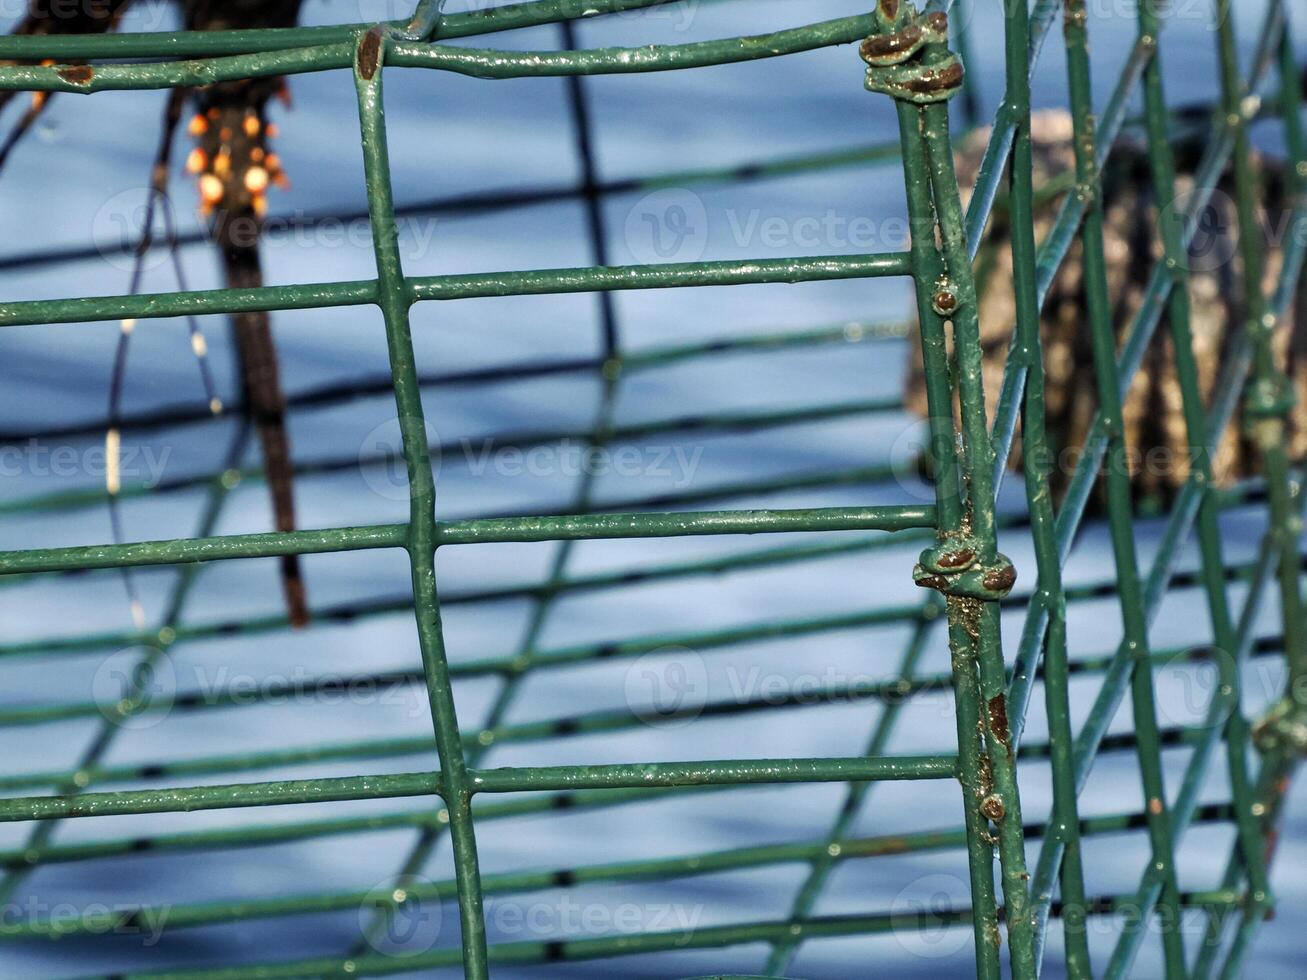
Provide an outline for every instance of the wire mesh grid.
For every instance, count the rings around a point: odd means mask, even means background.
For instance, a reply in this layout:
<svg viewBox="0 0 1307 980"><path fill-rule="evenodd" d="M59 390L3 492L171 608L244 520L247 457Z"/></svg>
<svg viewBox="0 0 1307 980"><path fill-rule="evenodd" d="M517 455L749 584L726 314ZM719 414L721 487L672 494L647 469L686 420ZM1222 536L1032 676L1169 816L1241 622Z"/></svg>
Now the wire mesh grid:
<svg viewBox="0 0 1307 980"><path fill-rule="evenodd" d="M74 769L0 777L8 795L0 818L32 825L22 845L2 853L6 897L39 867L132 854L225 849L401 829L417 832L391 889L146 906L0 925L7 938L210 925L365 907L359 945L315 958L195 967L140 975L233 978L395 974L447 967L477 978L531 964L762 944L766 973L783 976L806 941L943 928L973 931L977 976L1038 976L1052 919L1067 976L1126 976L1155 925L1167 977L1237 976L1271 904L1267 851L1302 738L1303 621L1299 584L1300 491L1283 439L1292 388L1274 354L1273 335L1296 293L1302 262L1307 145L1301 132L1299 79L1283 2L1269 3L1249 70L1241 74L1230 0L1214 3L1222 92L1187 206L1159 218L1161 248L1138 311L1117 340L1107 283L1100 177L1127 126L1143 134L1157 198L1175 198L1174 119L1163 92L1164 4L1140 0L1136 41L1101 113L1092 106L1088 37L1094 27L1082 0L1006 4L1006 85L975 191L964 210L954 169L949 102L959 94L972 121L979 110L950 38L949 7L880 0L874 12L755 37L629 49L579 49L571 22L667 0L541 0L453 15L424 0L410 22L328 28L0 40L0 88L75 93L203 85L227 79L335 70L353 72L377 275L362 281L0 303L0 326L372 305L383 315L391 375L375 382L327 387L292 398L292 409L394 390L411 515L402 523L218 536L213 532L242 471L243 429L223 471L117 491L122 498L201 490L207 501L198 533L186 539L3 552L0 570L12 584L50 574L179 565L165 614L151 629L7 643L0 655L58 659L63 654L142 648L116 705L62 701L0 710L5 727L89 717L99 726ZM690 510L740 496L891 481L901 468L879 459L845 471L644 497L616 509L597 502L593 477L580 479L569 512L439 520L422 392L513 377L598 378L602 398L593 428L520 434L520 449L574 437L591 447L690 431L763 431L813 420L896 410L897 401L619 423L617 390L643 371L745 351L794 351L902 335L900 327L837 328L623 351L611 291L897 277L913 282L926 375L935 502L808 509ZM912 232L907 252L619 267L609 263L603 199L615 191L596 172L584 75L699 68L861 42L869 90L893 98L901 131L882 147L686 177L717 181L851 164L902 164ZM406 552L412 595L314 610L318 624L413 611L422 665L348 681L425 687L433 734L119 766L104 761L129 719L151 710L151 672L182 645L239 632L280 636L287 617L192 622L185 601L204 562L376 549ZM891 623L907 637L895 668L881 679L818 691L815 700L881 704L864 754L849 757L485 768L486 754L501 745L628 731L648 722L639 710L597 711L512 723L509 712L527 680L555 668L684 647L702 651ZM581 200L596 265L585 268L421 277L405 275L398 242L381 82L399 68L456 72L479 78L562 76L577 129ZM662 797L768 783L846 783L847 789L818 839L542 870L481 873L476 842L504 818L618 807ZM569 596L769 567L801 575L806 562L915 543L926 546L912 574L927 598L863 612L555 648L541 644L547 622ZM784 864L805 869L782 917L694 928L488 944L484 907L491 897L596 883L661 881ZM1253 227L1258 191L1248 129L1267 116L1283 123L1294 209L1276 283L1268 295L1256 235L1239 237L1250 311L1211 404L1203 404L1191 340L1187 252L1206 198L1231 169L1241 227ZM425 376L418 370L408 317L420 302L565 293L598 294L603 348L593 357ZM1147 567L1140 567L1121 402L1160 324L1170 329L1193 462ZM1071 484L1056 510L1050 495L1039 308L1077 236L1100 404ZM966 852L969 903L848 915L817 914L822 892L845 862L930 850ZM1034 239L1030 75L1061 13L1075 142L1075 186L1041 243ZM391 812L63 842L54 829L69 818L404 798L439 799ZM1017 325L993 419L986 416L973 263L1000 195L1010 215ZM573 544L582 541L807 532L813 540L617 571L577 572ZM866 837L854 833L874 785L895 779L960 783L958 828ZM542 581L438 594L437 549L530 542L559 542ZM512 598L531 602L527 628L514 655L447 661L441 609ZM1153 687L1155 670L1212 653L1221 687L1198 724L1162 726ZM416 901L456 900L461 943L397 957L365 941ZM1130 831L1147 834L1147 860L1132 891L1087 893L1081 839ZM957 750L935 755L887 754L914 696L952 691ZM1202 822L1234 828L1228 868L1218 888L1182 890L1174 851L1186 830ZM1145 802L1140 812L1079 813L1093 763L1108 751L1136 756ZM1114 573L1103 582L1065 586L1061 577L1101 472ZM1210 649L1153 649L1149 629L1166 595L1183 586L1201 590L1210 620ZM1068 658L1068 604L1118 595L1125 639L1097 658ZM1230 489L1213 481L1209 448L1243 405L1265 477ZM1267 654L1287 660L1288 692L1251 731L1240 688L1246 661ZM264 781L257 774L302 763L434 758L418 771ZM527 52L449 46L439 42L552 22L563 26L562 50ZM1227 562L1222 513L1249 505L1265 513L1265 536L1252 562ZM660 708L658 720L758 712L803 703L796 695ZM1048 819L1023 820L1017 763L1050 762ZM1020 424L1028 508L1001 514L994 500ZM484 719L459 726L453 685L479 678L498 684ZM103 492L74 492L10 502L10 516L103 504ZM1018 594L999 538L1030 540L1032 589ZM1069 689L1078 676L1099 678L1090 712L1074 726ZM947 672L920 669L931 634L946 629L952 658ZM172 409L125 418L123 428L148 429L205 417ZM1119 924L1109 959L1091 960L1090 919ZM453 877L429 882L421 873L446 837L452 843ZM312 678L258 693L261 699L340 686L340 678ZM1280 631L1259 636L1259 608L1277 583ZM999 628L1004 610L1023 624L1015 653L1005 661ZM1023 738L1036 691L1044 691L1045 740ZM1178 785L1167 791L1164 749L1190 748ZM198 710L237 703L239 691L169 703ZM300 466L301 476L358 467L353 456ZM1213 770L1224 770L1229 800L1203 800ZM1184 909L1205 914L1205 934L1186 944ZM512 207L529 201L445 201L443 207ZM1109 730L1128 695L1132 727ZM1198 540L1197 566L1179 561L1191 536ZM176 784L234 773L238 783ZM1231 609L1231 584L1243 583L1243 608Z"/></svg>

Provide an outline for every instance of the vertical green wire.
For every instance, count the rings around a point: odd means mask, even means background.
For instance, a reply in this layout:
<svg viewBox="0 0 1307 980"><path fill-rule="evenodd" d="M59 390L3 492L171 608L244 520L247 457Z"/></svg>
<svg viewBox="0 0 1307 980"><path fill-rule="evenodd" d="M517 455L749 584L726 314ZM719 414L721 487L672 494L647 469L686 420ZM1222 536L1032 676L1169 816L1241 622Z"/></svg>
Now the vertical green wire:
<svg viewBox="0 0 1307 980"><path fill-rule="evenodd" d="M1060 876L1067 975L1074 980L1086 980L1093 975L1085 923L1086 907L1069 703L1066 608L1050 487L1053 458L1046 435L1045 382L1036 281L1037 256L1034 235L1033 149L1030 120L1029 15L1025 0L1008 0L1006 12L1006 41L1007 103L1018 116L1010 163L1010 220L1016 314L1016 342L1009 356L1018 359L1026 370L1022 418L1023 464L1038 578L1036 589L1049 616L1044 653L1044 689L1049 728L1053 800L1050 832L1042 846L1064 848ZM1036 962L1042 949L1047 912L1052 902L1037 904Z"/></svg>
<svg viewBox="0 0 1307 980"><path fill-rule="evenodd" d="M568 569L577 541L567 540L560 542L549 567L542 592L533 601L525 630L507 672L482 724L482 740L468 748L466 757L469 767L479 766L494 744L484 739L503 722L533 664L539 641L566 583ZM570 75L564 80L572 113L588 235L595 265L608 266L608 255L589 111L582 78ZM588 446L594 448L604 445L614 424L621 360L615 303L609 291L597 294L603 360L600 369L602 390ZM445 829L440 823L423 826L398 875L398 882L402 884L421 872ZM584 468L573 501L572 512L584 513L592 509L596 474L593 468ZM354 953L363 953L367 941L392 917L398 906L386 901L364 931L364 941L355 946ZM577 48L571 20L560 23L565 49Z"/></svg>
<svg viewBox="0 0 1307 980"><path fill-rule="evenodd" d="M1232 9L1228 0L1219 0L1217 7L1222 109L1227 127L1233 132L1235 193L1241 233L1239 239L1248 317L1246 329L1253 342L1253 377L1246 404L1254 439L1262 457L1268 487L1270 518L1268 532L1278 549L1280 597L1290 693L1307 665L1307 642L1303 604L1298 582L1298 540L1302 526L1295 513L1294 497L1302 491L1291 483L1284 444L1285 416L1292 406L1292 387L1275 363L1272 343L1276 317L1269 311L1262 290L1262 258L1255 205L1256 177L1253 171L1245 97L1250 94L1241 79ZM1277 1L1273 12L1281 17L1280 58L1281 97L1290 154L1289 182L1295 204L1302 204L1304 145L1300 116L1301 94L1282 4ZM1226 880L1236 881L1241 863L1248 872L1252 892L1262 892L1262 900L1245 909L1221 975L1233 977L1246 954L1253 933L1267 910L1265 877L1260 890L1255 875L1259 860L1250 865L1247 853L1235 853ZM1204 938L1193 972L1195 978L1211 977L1219 953L1227 914L1211 909ZM1264 756L1262 786L1274 786L1293 766L1292 758L1278 746ZM1268 821L1264 793L1249 805L1259 806L1258 822ZM1285 702L1289 711L1301 712L1303 706Z"/></svg>
<svg viewBox="0 0 1307 980"><path fill-rule="evenodd" d="M957 300L952 316L957 386L961 408L963 448L960 458L969 495L967 512L971 537L978 546L980 563L991 566L1006 560L999 556L994 502L993 451L986 414L983 386L983 353L979 334L978 303L967 246L964 218L954 165L947 104L933 102L919 110L947 280ZM960 630L967 640L961 649L974 659L978 675L981 714L992 787L991 794L979 803L997 830L1004 908L1014 977L1035 976L1034 940L1019 793L1007 711L1007 677L1001 646L1000 604L993 600L979 601L979 610L966 605L977 600L953 599L959 618L974 619Z"/></svg>
<svg viewBox="0 0 1307 980"><path fill-rule="evenodd" d="M1300 214L1307 205L1307 137L1302 120L1303 102L1302 82L1293 45L1293 37L1287 12L1283 11L1282 0L1276 0L1280 2L1283 24L1279 47L1279 73L1282 118L1284 123L1288 156L1286 169L1288 184L1288 203L1293 212ZM1289 669L1288 689L1292 710L1299 719L1307 715L1307 640L1300 633L1286 649ZM1287 506L1290 516L1299 513L1300 507L1295 498L1303 491L1296 480L1289 489ZM1307 302L1307 281L1300 275L1291 287L1299 304ZM1297 558L1298 543L1295 537L1290 554L1282 556L1282 562ZM1303 610L1300 602L1296 612L1299 627L1303 624Z"/></svg>
<svg viewBox="0 0 1307 980"><path fill-rule="evenodd" d="M912 260L928 377L932 444L939 470L940 527L974 536L990 561L997 557L992 443L986 430L975 294L966 252L944 105L921 108L900 101L898 108L913 229ZM382 309L410 479L409 549L419 638L451 820L467 976L485 976L487 969L468 780L443 647L434 566L434 488L407 317L412 297L400 264L386 151L380 76L387 36L370 32L361 44L355 66ZM1007 25L1009 97L1016 124L1012 138L1013 244L1018 323L1013 353L1030 379L1023 393L1027 487L1039 572L1038 593L1052 615L1044 658L1054 773L1054 810L1049 839L1059 835L1069 848L1061 873L1068 920L1068 973L1087 977L1090 967L1083 932L1083 874L1072 836L1078 836L1066 690L1065 607L1047 481L1049 464L1043 443L1044 396L1034 272L1028 87L1012 86L1013 64L1030 44L1029 16L1022 0L1010 0ZM975 914L978 975L998 977L998 919L993 880L994 841L999 847L1016 976L1035 976L1038 966L1038 924L1030 920L1014 759L1005 752L1004 676L997 602L968 604L949 598L952 660ZM1077 130L1077 170L1082 192L1095 203L1086 220L1086 279L1100 385L1110 438L1109 505L1129 650L1147 657L1146 593L1140 591L1128 496L1120 495L1123 468L1119 385L1105 380L1106 363L1116 373L1104 264L1102 202L1081 164L1095 155L1083 0L1069 0L1067 43ZM1260 288L1262 255L1244 235L1252 337L1256 338L1257 379L1248 408L1266 453L1291 675L1300 678L1307 663L1298 575L1297 533L1282 437L1286 381L1270 354L1272 326ZM1167 297L1190 441L1198 452L1201 572L1216 638L1233 638L1206 450L1208 439L1193 362L1182 266L1184 249L1178 225L1164 228L1164 243L1179 285ZM1222 683L1237 708L1225 731L1240 834L1238 856L1248 866L1255 902L1246 909L1222 974L1236 973L1263 912L1255 877L1261 864L1257 818L1247 794L1246 721L1238 711L1237 678L1222 662ZM1136 662L1133 689L1145 788L1151 785L1149 830L1156 854L1160 838L1168 849L1163 867L1171 894L1175 887L1150 673ZM1244 159L1235 158L1242 228L1255 228L1254 179L1245 124L1245 89L1239 79L1228 0L1221 0L1224 109ZM929 309L942 281L958 294L956 375L963 415L961 456L957 451L944 318ZM1165 106L1156 62L1157 90L1148 103L1151 162L1159 194L1175 185L1174 161L1165 145ZM521 659L507 672L495 716L502 716L525 670L554 594L551 589L536 606ZM1301 162L1302 139L1293 55L1283 34L1280 41L1291 148ZM605 319L610 366L591 444L602 444L611 425L618 358L611 317ZM1265 759L1257 798L1274 798L1264 781L1292 765L1285 753L1270 753ZM905 651L902 672L909 674L926 633L926 619ZM819 858L799 899L816 901L823 880ZM550 570L550 584L563 581L570 545L563 543ZM860 784L851 787L841 821L866 793ZM890 735L889 710L880 717L872 742ZM1141 33L1146 15L1156 23L1155 0L1141 0ZM588 506L591 481L582 479L577 507ZM439 20L440 3L424 0L418 7ZM773 936L773 956L798 944ZM1002 805L999 817L976 804L993 799ZM1167 935L1168 975L1172 967L1174 936ZM1278 451L1282 481L1270 480ZM488 741L469 751L474 760L491 746ZM933 593L926 609L945 604ZM1121 570L1127 544L1130 575Z"/></svg>
<svg viewBox="0 0 1307 980"><path fill-rule="evenodd" d="M916 106L898 100L897 105L911 235L910 242L922 347L940 528L956 530L964 526L955 453L951 384L943 317L934 310L933 296L945 270L935 243L936 220L924 143L922 114ZM988 778L989 765L982 748L979 685L971 638L950 602L949 628L960 776L962 787L978 979L997 980L1001 975L999 948L1001 943L993 876L994 847L987 819L979 809L992 788Z"/></svg>
<svg viewBox="0 0 1307 980"><path fill-rule="evenodd" d="M942 540L964 538L974 546L973 561L995 568L1004 561L997 549L992 447L985 411L977 300L953 158L947 103L917 105L901 99L898 105L912 243L912 257L930 407L931 444L936 463L939 524ZM1034 923L1031 917L1020 802L1006 706L1006 672L1002 657L998 602L952 594L948 599L960 760L969 843L978 972L987 976L996 972L999 940L993 894L991 839L997 841L1013 974L1020 977L1034 977ZM955 382L961 411L961 433L953 431L952 388L945 380L947 365L945 314L953 325ZM950 56L932 46L921 63L927 72ZM968 490L965 510L959 490ZM960 454L952 445L961 434Z"/></svg>
<svg viewBox="0 0 1307 980"><path fill-rule="evenodd" d="M1253 170L1247 113L1253 107L1244 101L1247 94L1239 72L1235 29L1229 0L1218 0L1218 41L1221 64L1221 94L1226 123L1235 136L1234 161L1235 192L1240 228L1239 242L1247 302L1248 330L1254 345L1253 382L1246 411L1256 420L1254 436L1264 460L1273 530L1279 536L1281 548L1280 581L1287 654L1292 671L1307 672L1307 625L1298 583L1297 539L1298 525L1291 506L1289 469L1284 440L1285 417L1290 409L1292 393L1288 380L1275 364L1272 343L1276 319L1268 310L1262 287L1263 260L1256 209L1257 178ZM1288 93L1286 109L1300 105L1295 95Z"/></svg>
<svg viewBox="0 0 1307 980"><path fill-rule="evenodd" d="M410 508L408 551L411 565L415 616L450 824L462 935L464 975L471 980L488 978L486 933L471 804L472 791L462 747L444 644L435 574L435 488L409 322L412 299L403 274L394 209L386 136L382 85L383 65L388 38L383 28L375 28L361 36L354 63L366 177L367 195L377 267L379 304L383 315L409 484Z"/></svg>
<svg viewBox="0 0 1307 980"><path fill-rule="evenodd" d="M1177 194L1175 158L1168 137L1167 113L1160 57L1157 46L1160 23L1157 0L1145 0L1138 5L1139 34L1155 51L1144 75L1145 116L1149 145L1149 157L1165 263L1175 280L1168 299L1168 313L1191 459L1201 496L1197 521L1202 576L1218 657L1219 697L1227 717L1224 725L1227 757L1239 844L1250 869L1254 902L1261 906L1270 901L1261 839L1248 771L1249 730L1242 708L1240 669L1235 657L1238 644L1225 587L1224 557L1219 524L1219 502L1214 494L1210 436L1206 421L1191 328L1188 257L1182 243L1184 217L1174 203ZM1129 967L1128 938L1123 936L1113 957L1112 966L1123 976Z"/></svg>
<svg viewBox="0 0 1307 980"><path fill-rule="evenodd" d="M1119 703L1116 691L1129 681L1128 647L1123 641L1075 743L1074 764L1077 783L1083 790L1099 746ZM1061 557L1067 559L1090 489L1090 474L1098 470L1093 455L1107 450L1101 445L1081 460L1058 517L1058 537ZM1232 148L1232 140L1216 132L1194 176L1198 192L1186 215L1185 247L1197 230L1197 210L1204 206ZM1189 524L1184 509L1177 506L1150 572L1145 590L1146 610L1155 610L1171 577L1172 556ZM1221 375L1229 380L1218 383L1219 396L1207 423L1209 432L1224 431L1240 391L1236 381L1244 372L1242 355L1235 354ZM1160 314L1160 308L1151 314L1137 313L1118 364L1121 371L1135 370L1152 330L1147 321ZM1043 849L1034 876L1036 896L1047 895L1061 859L1060 849ZM1042 642L1043 625L1028 617L1018 665L1031 662L1027 641ZM1264 20L1258 47L1271 52L1277 38L1274 7ZM1172 282L1161 267L1157 269L1148 292L1164 297ZM1105 438L1100 422L1095 421L1087 448ZM1260 53L1253 66L1253 77L1260 79L1268 66Z"/></svg>
<svg viewBox="0 0 1307 980"><path fill-rule="evenodd" d="M1087 17L1084 0L1067 0L1064 27L1076 163L1077 193L1089 201L1082 230L1085 297L1091 330L1100 408L1109 438L1106 471L1109 522L1126 643L1133 659L1131 691L1153 866L1163 875L1162 903L1165 911L1161 924L1167 980L1179 980L1185 976L1185 957L1168 809L1166 799L1145 614L1133 532L1132 495L1122 420L1122 403L1104 248L1104 211L1100 186L1096 183L1094 119L1088 46ZM1144 920L1132 928L1144 928Z"/></svg>

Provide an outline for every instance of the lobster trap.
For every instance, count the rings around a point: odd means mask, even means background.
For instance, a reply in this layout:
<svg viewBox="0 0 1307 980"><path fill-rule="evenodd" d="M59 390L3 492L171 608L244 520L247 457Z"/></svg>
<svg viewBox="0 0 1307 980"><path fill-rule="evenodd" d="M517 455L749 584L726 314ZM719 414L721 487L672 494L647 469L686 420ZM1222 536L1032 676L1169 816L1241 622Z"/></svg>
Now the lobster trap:
<svg viewBox="0 0 1307 980"><path fill-rule="evenodd" d="M458 13L424 0L405 22L237 31L12 37L0 41L0 89L90 95L329 71L353 78L375 272L359 280L0 302L0 327L69 331L67 324L354 308L380 311L389 374L290 394L290 414L390 395L405 514L396 521L217 534L234 498L261 474L243 462L248 426L238 426L222 466L143 485L79 488L6 501L6 521L104 506L109 496L146 514L168 492L201 500L193 535L3 551L0 572L15 602L161 568L157 620L139 627L4 638L0 656L56 677L79 658L112 687L32 702L12 680L0 725L18 732L77 722L71 766L33 769L8 756L0 818L20 834L5 838L1 940L65 974L88 958L100 975L235 978L459 973L467 977L609 974L910 975L948 969L983 976L1239 976L1275 903L1270 861L1292 770L1307 744L1307 632L1300 589L1302 484L1285 434L1296 403L1278 340L1295 305L1307 240L1302 85L1285 2L1271 0L1255 23L1237 23L1228 0L1204 8L1220 83L1217 105L1179 112L1164 87L1168 22L1165 3L1138 0L1122 68L1105 99L1095 100L1088 43L1098 26L1083 0L1004 4L1004 93L992 121L967 55L969 7L879 0L872 12L723 40L583 49L573 22L668 6L668 0L536 0ZM401 71L495 79L560 78L575 130L578 182L560 195L579 204L593 264L557 269L413 275L401 250L382 86ZM778 431L866 417L903 419L898 396L793 404L621 419L620 398L669 370L773 373L766 359L786 358L807 391L806 358L821 351L882 361L907 328L882 321L723 336L696 322L688 340L627 349L616 297L636 291L842 283L868 288L908 283L923 374L929 483L888 444L833 471L775 471L762 464ZM830 48L845 53L849 85L898 129L876 145L612 183L599 178L589 76L675 72L797 56ZM433 394L545 381L596 395L593 420L576 431L531 429L532 406L506 397L496 444L522 452L575 439L588 460L655 437L668 446L743 432L748 478L605 499L597 470L582 465L564 500L446 518L436 492L455 454L431 408ZM612 264L610 197L835 170L864 176L901 167L909 234L899 250L668 262L695 232L681 197L650 262ZM595 294L598 343L593 353L435 372L421 370L419 315L463 301ZM1041 308L1074 244L1095 408L1065 486L1050 492L1059 448L1048 436ZM1123 416L1129 390L1164 331L1189 464L1162 514L1138 515ZM268 605L222 619L188 614L203 575L291 555L313 561L352 561L340 602L314 601L306 632ZM294 741L295 719L240 752L217 743L254 707L274 712L298 696L331 713L331 693L420 689L426 732ZM1214 193L1232 200L1244 303L1213 383L1200 384L1190 283L1193 242ZM1159 206L1140 265L1144 288L1126 323L1112 301L1103 178L1130 135ZM1038 235L1030 77L1059 20L1065 43L1071 187ZM989 404L976 258L987 242L1011 256L1012 328ZM305 891L293 857L305 843L366 856L389 834L403 858L367 879ZM118 761L113 753L155 717L220 716L196 755ZM1253 128L1276 127L1290 228L1268 252L1255 228L1264 191ZM661 631L663 587L726 588L736 619ZM769 728L833 704L828 743L786 730L786 744L859 744L841 754L757 756ZM211 670L231 642L255 643L258 664L292 660L310 671L240 690ZM505 654L448 639L451 616L485 608L499 638L503 603L525 611ZM847 562L849 604L772 614L826 562ZM544 52L469 46L460 39L560 24L566 44ZM95 873L109 897L120 873L154 897L48 913ZM1216 480L1213 448L1238 424L1257 454L1245 480ZM745 669L763 662L792 682L772 690L708 683L718 657ZM207 424L208 405L124 415L114 432ZM624 611L602 635L552 645L554 625L606 605ZM990 125L966 206L955 168L956 134ZM209 869L281 867L278 877L231 875L219 899L186 892L204 859ZM300 482L395 461L354 451L297 466ZM373 552L403 557L412 586L400 596L375 593ZM1176 671L1208 678L1207 698L1185 716L1164 698ZM525 895L555 912L526 938L499 911ZM8 440L97 438L107 420L9 432ZM196 660L226 681L159 690L160 671ZM791 668L828 655L859 668L799 689ZM515 212L542 194L446 200L438 207ZM341 672L314 663L317 636L344 634ZM1176 143L1186 128L1202 148L1182 195ZM505 548L507 557L471 578L458 555ZM1003 478L1019 432L1024 491ZM364 706L367 730L387 731L381 699ZM1249 675L1269 663L1275 689L1247 691ZM594 914L577 924L556 913L573 899ZM343 944L328 926L295 927L322 918L353 927ZM663 740L712 724L727 737ZM1236 27L1256 32L1251 56L1241 59ZM613 910L631 894L644 895L629 922ZM409 657L382 669L372 643ZM640 851L662 824L675 845ZM1213 872L1185 841L1222 853ZM685 538L700 551L637 549ZM776 820L769 837L748 821L764 809ZM260 924L280 945L238 940ZM785 535L782 543L739 545L744 535ZM374 638L350 632L375 619L389 625ZM1117 765L1110 787L1093 782L1105 760ZM490 765L523 745L531 762ZM888 881L873 908L859 886ZM514 713L536 685L537 715ZM395 928L436 918L431 936ZM1078 543L1101 563L1075 568ZM1007 240L986 237L1001 210ZM615 547L587 565L586 545Z"/></svg>

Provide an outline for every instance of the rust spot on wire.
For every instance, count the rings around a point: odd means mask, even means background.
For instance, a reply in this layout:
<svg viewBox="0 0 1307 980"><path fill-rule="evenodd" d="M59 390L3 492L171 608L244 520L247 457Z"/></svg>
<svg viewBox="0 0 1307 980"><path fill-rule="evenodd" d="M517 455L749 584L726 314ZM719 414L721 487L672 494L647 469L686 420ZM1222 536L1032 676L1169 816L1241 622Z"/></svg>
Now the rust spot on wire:
<svg viewBox="0 0 1307 980"><path fill-rule="evenodd" d="M62 80L71 84L82 86L89 85L94 77L94 69L88 65L71 65L58 68L57 73Z"/></svg>
<svg viewBox="0 0 1307 980"><path fill-rule="evenodd" d="M982 814L988 819L996 823L1001 822L1005 815L1006 811L1005 805L1002 799L996 794L990 794L982 801L980 809Z"/></svg>
<svg viewBox="0 0 1307 980"><path fill-rule="evenodd" d="M961 85L965 74L962 64L956 60L938 69L926 70L916 77L905 79L902 84L909 91L925 95L931 95L950 91Z"/></svg>
<svg viewBox="0 0 1307 980"><path fill-rule="evenodd" d="M380 64L384 28L377 26L367 31L360 44L358 58L359 73L365 81L372 81Z"/></svg>
<svg viewBox="0 0 1307 980"><path fill-rule="evenodd" d="M983 580L984 587L992 592L1006 594L1016 582L1017 574L1015 569L1010 563L987 572Z"/></svg>
<svg viewBox="0 0 1307 980"><path fill-rule="evenodd" d="M884 63L894 63L914 51L921 41L922 31L920 26L913 24L895 33L870 37L863 41L861 48L861 56L869 62Z"/></svg>
<svg viewBox="0 0 1307 980"><path fill-rule="evenodd" d="M987 706L990 732L1003 746L1010 756L1011 752L1010 733L1005 694L1001 693L988 700Z"/></svg>
<svg viewBox="0 0 1307 980"><path fill-rule="evenodd" d="M900 7L899 0L880 0L879 7L881 12L884 17L890 20L896 19L898 15Z"/></svg>
<svg viewBox="0 0 1307 980"><path fill-rule="evenodd" d="M937 559L939 566L948 569L954 569L968 567L975 561L976 553L970 549L963 549L943 554Z"/></svg>
<svg viewBox="0 0 1307 980"><path fill-rule="evenodd" d="M942 288L932 297L932 304L935 311L942 316L949 316L956 312L958 305L958 299L955 293L949 288Z"/></svg>

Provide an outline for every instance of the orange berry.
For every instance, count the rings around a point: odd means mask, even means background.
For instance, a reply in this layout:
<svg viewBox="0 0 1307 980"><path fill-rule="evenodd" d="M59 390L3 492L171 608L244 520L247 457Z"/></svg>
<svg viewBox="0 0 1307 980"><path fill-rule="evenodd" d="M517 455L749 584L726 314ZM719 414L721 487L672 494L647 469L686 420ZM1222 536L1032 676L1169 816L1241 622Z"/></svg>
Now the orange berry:
<svg viewBox="0 0 1307 980"><path fill-rule="evenodd" d="M187 173L194 174L198 174L207 169L208 161L208 154L202 149L197 147L190 152L187 159L185 168Z"/></svg>
<svg viewBox="0 0 1307 980"><path fill-rule="evenodd" d="M223 198L225 190L223 182L216 176L206 173L199 178L199 188L202 201L206 206L211 207Z"/></svg>
<svg viewBox="0 0 1307 980"><path fill-rule="evenodd" d="M261 129L261 124L257 116L253 114L249 114L245 118L243 126L246 136L252 139L258 135Z"/></svg>
<svg viewBox="0 0 1307 980"><path fill-rule="evenodd" d="M209 126L208 120L202 114L196 114L190 121L188 125L188 133L195 138L208 132Z"/></svg>
<svg viewBox="0 0 1307 980"><path fill-rule="evenodd" d="M253 166L248 169L244 178L244 184L246 189L253 194L262 194L267 188L269 181L269 174L263 167Z"/></svg>

